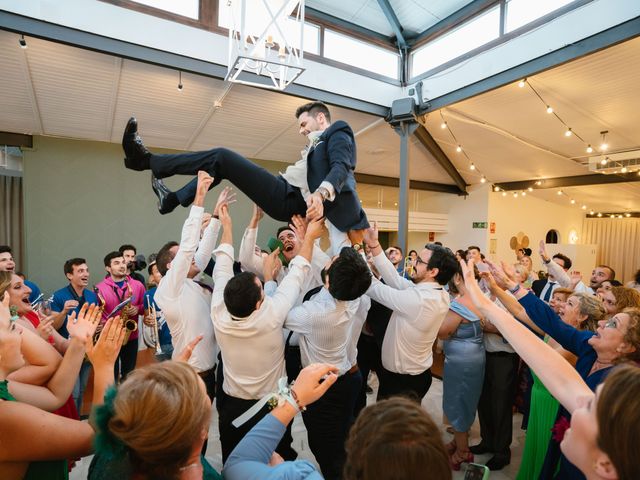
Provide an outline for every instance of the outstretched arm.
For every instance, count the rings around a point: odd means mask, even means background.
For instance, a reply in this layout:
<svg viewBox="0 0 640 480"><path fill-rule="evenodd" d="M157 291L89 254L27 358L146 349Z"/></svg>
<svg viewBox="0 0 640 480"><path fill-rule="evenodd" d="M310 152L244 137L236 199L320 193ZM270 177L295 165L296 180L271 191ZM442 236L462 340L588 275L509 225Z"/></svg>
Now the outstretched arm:
<svg viewBox="0 0 640 480"><path fill-rule="evenodd" d="M521 357L534 371L551 393L571 412L578 407L580 397L594 395L577 372L562 356L509 314L501 309L487 298L480 289L473 273L473 262L466 263L461 261L466 286L477 308L499 329L502 334Z"/></svg>

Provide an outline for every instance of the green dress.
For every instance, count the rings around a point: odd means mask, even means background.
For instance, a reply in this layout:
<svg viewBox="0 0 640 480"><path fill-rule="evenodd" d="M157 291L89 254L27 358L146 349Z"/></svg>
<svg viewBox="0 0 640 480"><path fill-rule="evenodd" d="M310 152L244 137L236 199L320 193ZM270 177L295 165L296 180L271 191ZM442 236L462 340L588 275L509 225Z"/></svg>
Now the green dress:
<svg viewBox="0 0 640 480"><path fill-rule="evenodd" d="M531 395L530 413L522 459L516 480L538 480L544 461L552 432L551 430L557 417L559 403L549 392L542 382L532 371L532 375L534 380ZM545 337L545 343L548 342L549 337Z"/></svg>
<svg viewBox="0 0 640 480"><path fill-rule="evenodd" d="M67 460L54 460L52 461L48 461L30 462L23 480L69 480ZM6 380L0 382L0 399L7 401L17 401L8 391L8 381Z"/></svg>

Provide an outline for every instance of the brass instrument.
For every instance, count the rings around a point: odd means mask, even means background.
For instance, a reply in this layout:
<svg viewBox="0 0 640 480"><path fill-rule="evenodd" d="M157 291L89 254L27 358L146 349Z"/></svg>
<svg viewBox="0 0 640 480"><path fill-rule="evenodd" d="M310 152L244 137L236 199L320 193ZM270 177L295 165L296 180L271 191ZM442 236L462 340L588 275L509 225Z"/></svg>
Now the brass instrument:
<svg viewBox="0 0 640 480"><path fill-rule="evenodd" d="M153 320L153 324L154 325L150 326L143 322L143 328L142 333L143 341L148 348L154 348L157 354L163 353L162 352L159 339L158 324L157 311L154 304L150 300L149 295L147 295L147 300L148 310L150 315Z"/></svg>
<svg viewBox="0 0 640 480"><path fill-rule="evenodd" d="M120 318L124 325L126 329L125 338L124 336L123 345L126 345L132 332L135 332L138 328L138 324L137 320L129 319L127 315L124 311L120 313ZM97 287L94 287L94 292L97 296L101 311L105 311L104 310L106 303L104 298ZM94 344L97 342L101 332L104 327L105 322L101 322L98 326L94 334L93 340ZM131 287L127 283L128 294L130 295L126 298L131 298L132 294Z"/></svg>

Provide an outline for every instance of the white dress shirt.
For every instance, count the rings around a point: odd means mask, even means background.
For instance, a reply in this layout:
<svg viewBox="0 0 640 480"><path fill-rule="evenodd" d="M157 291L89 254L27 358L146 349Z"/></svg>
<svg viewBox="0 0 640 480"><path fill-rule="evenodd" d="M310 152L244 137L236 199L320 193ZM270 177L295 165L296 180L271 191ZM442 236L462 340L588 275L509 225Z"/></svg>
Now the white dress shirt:
<svg viewBox="0 0 640 480"><path fill-rule="evenodd" d="M260 308L245 318L232 318L225 305L223 296L225 287L233 275L233 247L228 244L222 244L215 250L216 262L214 270L214 288L211 306L211 316L223 359L224 378L223 387L226 394L243 399L260 399L265 395L276 391L278 379L286 375L284 356L284 342L282 327L288 313L294 305L310 268L309 262L299 255L291 261L289 271L272 296L265 296Z"/></svg>
<svg viewBox="0 0 640 480"><path fill-rule="evenodd" d="M374 278L372 285L366 294L372 299L393 310L382 345L382 363L385 369L395 373L416 375L425 372L433 364L432 347L440 327L449 308L450 297L443 287L434 282L423 282L416 284L400 276L385 254L381 252L373 258L376 267L386 285Z"/></svg>
<svg viewBox="0 0 640 480"><path fill-rule="evenodd" d="M154 299L164 314L171 333L175 356L179 354L187 345L199 335L203 335L203 339L194 349L188 362L197 372L204 372L214 367L216 362L217 348L210 316L211 293L187 277L192 261L203 271L209 261L219 233L220 223L218 219L212 219L198 245L199 236L204 208L196 206L192 206L188 217L184 224L179 249L167 273L160 281Z"/></svg>
<svg viewBox="0 0 640 480"><path fill-rule="evenodd" d="M573 288L571 278L564 269L552 259L549 263L545 264L549 274L553 276L558 285L562 287L572 289L576 293L596 294L591 288L586 286L582 280L580 281ZM544 298L542 294L541 294L540 298Z"/></svg>
<svg viewBox="0 0 640 480"><path fill-rule="evenodd" d="M337 301L324 286L320 291L305 302L291 310L287 316L285 327L299 334L299 339L302 365L306 367L313 363L326 363L336 366L339 370L339 375L343 375L353 366L350 362L348 354L352 327L357 318L366 318L366 313L370 305L370 299L364 296L352 301Z"/></svg>

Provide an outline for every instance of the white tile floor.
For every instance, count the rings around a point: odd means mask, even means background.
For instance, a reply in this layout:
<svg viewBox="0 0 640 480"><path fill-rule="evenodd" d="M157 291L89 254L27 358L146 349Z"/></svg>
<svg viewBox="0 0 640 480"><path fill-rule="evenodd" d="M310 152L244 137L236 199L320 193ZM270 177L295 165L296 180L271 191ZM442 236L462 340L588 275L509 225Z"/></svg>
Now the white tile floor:
<svg viewBox="0 0 640 480"><path fill-rule="evenodd" d="M500 471L491 472L491 480L515 479L521 458L524 441L524 433L520 428L522 417L519 413L513 416L513 439L511 447L512 455L511 464ZM441 423L442 415L442 381L435 379L428 393L423 400L422 404L437 423ZM216 469L220 470L222 465L221 453L220 449L217 414L214 409L209 432L209 441L206 456L209 461ZM300 416L294 420L292 432L294 441L293 447L299 452L299 458L315 461L314 457L308 446L306 430ZM85 457L70 474L70 480L86 479L91 457ZM478 443L480 439L479 432L479 425L477 418L472 428L470 441L472 445ZM377 380L373 375L370 380L370 384L374 389L374 393L368 396L368 403L374 402L377 388ZM490 454L476 456L475 463L485 463L490 458ZM443 425L442 429L444 442L451 441L451 435L445 432ZM454 473L453 479L463 479L464 471Z"/></svg>

